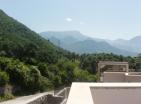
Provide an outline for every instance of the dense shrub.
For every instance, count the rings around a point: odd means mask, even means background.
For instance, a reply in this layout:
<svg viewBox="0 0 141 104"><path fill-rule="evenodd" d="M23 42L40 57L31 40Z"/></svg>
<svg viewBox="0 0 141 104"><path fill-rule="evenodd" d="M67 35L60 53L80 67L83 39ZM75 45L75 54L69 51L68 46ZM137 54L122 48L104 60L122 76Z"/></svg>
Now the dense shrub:
<svg viewBox="0 0 141 104"><path fill-rule="evenodd" d="M6 93L8 94L5 94L1 96L0 97L0 102L7 100L13 99L15 97L10 93Z"/></svg>
<svg viewBox="0 0 141 104"><path fill-rule="evenodd" d="M6 85L9 81L9 77L7 73L2 71L0 71L0 87Z"/></svg>

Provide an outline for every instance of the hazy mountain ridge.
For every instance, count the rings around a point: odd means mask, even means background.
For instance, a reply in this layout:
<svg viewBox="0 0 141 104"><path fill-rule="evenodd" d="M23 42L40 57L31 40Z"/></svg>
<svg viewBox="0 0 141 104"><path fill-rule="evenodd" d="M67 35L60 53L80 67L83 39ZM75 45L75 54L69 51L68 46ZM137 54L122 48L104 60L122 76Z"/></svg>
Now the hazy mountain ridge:
<svg viewBox="0 0 141 104"><path fill-rule="evenodd" d="M141 44L140 46L141 39L141 35L137 36L129 40L119 39L111 41L107 41L108 43L115 47L120 48L118 49L123 49L129 51L139 53L141 52Z"/></svg>
<svg viewBox="0 0 141 104"><path fill-rule="evenodd" d="M56 32L52 31L52 32L50 31L48 32L46 32L40 33L42 37L43 37L50 40L52 42L58 46L59 46L70 51L78 53L101 53L103 52L108 53L112 53L124 55L133 55L137 54L135 52L131 52L123 49L116 48L116 47L109 44L106 40L102 39L91 38L84 35L77 31L68 31L62 32L60 31Z"/></svg>

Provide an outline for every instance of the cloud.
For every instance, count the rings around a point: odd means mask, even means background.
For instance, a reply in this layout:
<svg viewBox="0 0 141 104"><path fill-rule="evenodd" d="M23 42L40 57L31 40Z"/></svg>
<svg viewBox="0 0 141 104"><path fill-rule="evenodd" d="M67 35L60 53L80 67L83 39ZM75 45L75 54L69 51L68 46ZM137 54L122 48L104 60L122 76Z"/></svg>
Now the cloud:
<svg viewBox="0 0 141 104"><path fill-rule="evenodd" d="M72 18L66 18L66 21L71 22L72 22Z"/></svg>

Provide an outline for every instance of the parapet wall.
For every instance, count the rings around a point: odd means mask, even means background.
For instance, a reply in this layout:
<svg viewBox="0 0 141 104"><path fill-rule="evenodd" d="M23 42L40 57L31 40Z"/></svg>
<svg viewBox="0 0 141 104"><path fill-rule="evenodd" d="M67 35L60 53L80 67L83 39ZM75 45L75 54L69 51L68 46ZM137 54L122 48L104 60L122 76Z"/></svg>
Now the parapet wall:
<svg viewBox="0 0 141 104"><path fill-rule="evenodd" d="M47 101L47 95L43 96L27 104L48 104L46 103Z"/></svg>
<svg viewBox="0 0 141 104"><path fill-rule="evenodd" d="M141 73L139 72L128 72L130 73L122 72L104 72L103 75L103 82L141 82Z"/></svg>
<svg viewBox="0 0 141 104"><path fill-rule="evenodd" d="M125 72L104 72L103 75L103 82L125 82Z"/></svg>
<svg viewBox="0 0 141 104"><path fill-rule="evenodd" d="M45 95L47 96L43 96L27 104L60 104L63 100L65 98L61 97L58 97L50 95Z"/></svg>
<svg viewBox="0 0 141 104"><path fill-rule="evenodd" d="M141 96L141 88L139 87L125 86L123 87L119 86L121 87L115 86L117 87L113 86L115 87L110 86L106 87L108 86L104 87L93 87L95 86L91 87L91 92L94 104L141 104L141 100L139 96Z"/></svg>
<svg viewBox="0 0 141 104"><path fill-rule="evenodd" d="M67 87L61 90L57 93L53 95L51 94L45 95L38 98L34 100L29 103L26 104L65 104L69 94L70 89L71 88Z"/></svg>

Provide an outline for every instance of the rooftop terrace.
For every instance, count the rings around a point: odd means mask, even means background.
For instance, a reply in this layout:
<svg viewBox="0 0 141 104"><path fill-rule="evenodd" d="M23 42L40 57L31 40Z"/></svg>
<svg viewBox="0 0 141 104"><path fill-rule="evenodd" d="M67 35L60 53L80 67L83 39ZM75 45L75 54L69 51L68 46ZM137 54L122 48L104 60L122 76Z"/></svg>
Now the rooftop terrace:
<svg viewBox="0 0 141 104"><path fill-rule="evenodd" d="M67 104L141 104L141 98L140 100L141 92L141 83L73 83L71 89L68 99Z"/></svg>

